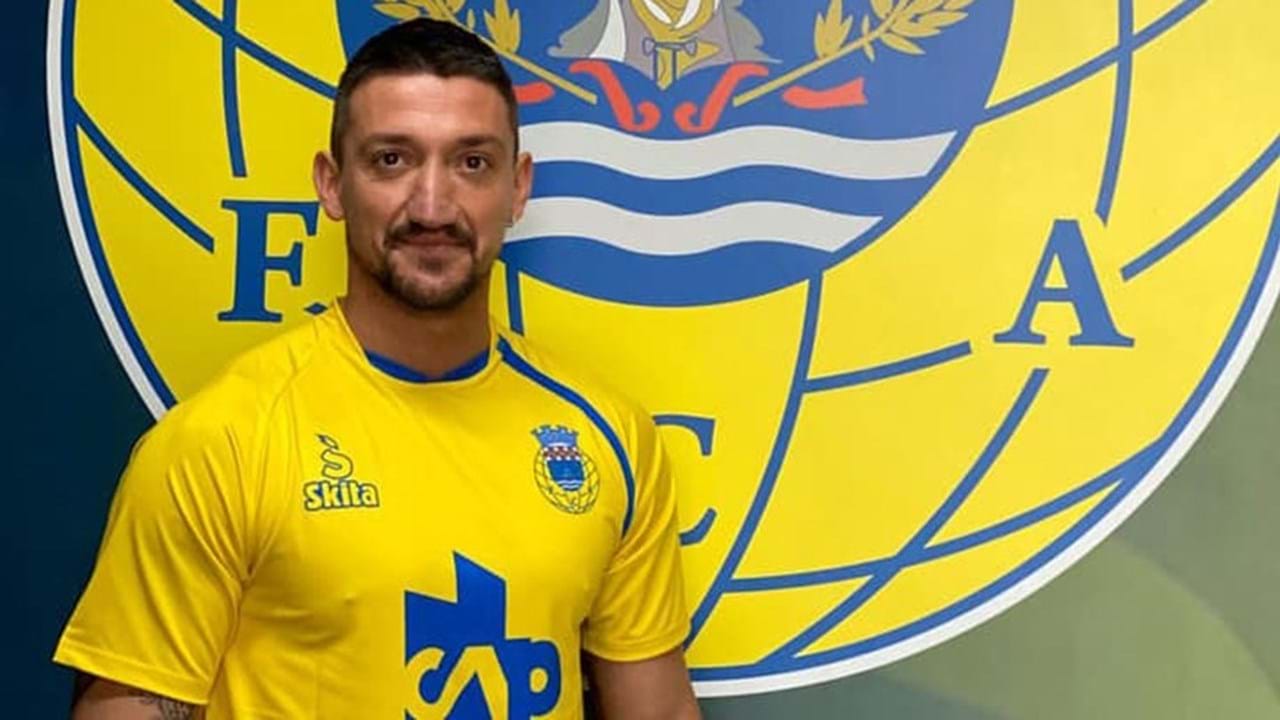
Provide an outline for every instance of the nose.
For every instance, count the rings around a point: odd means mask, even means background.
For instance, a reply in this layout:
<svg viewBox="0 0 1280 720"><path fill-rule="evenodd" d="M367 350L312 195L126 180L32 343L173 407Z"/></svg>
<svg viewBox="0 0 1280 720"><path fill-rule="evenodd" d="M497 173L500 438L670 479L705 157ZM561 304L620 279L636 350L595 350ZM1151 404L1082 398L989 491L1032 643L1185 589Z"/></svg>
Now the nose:
<svg viewBox="0 0 1280 720"><path fill-rule="evenodd" d="M423 164L415 174L406 208L408 219L428 228L445 226L455 223L458 218L458 208L456 197L455 179L444 163L432 161Z"/></svg>

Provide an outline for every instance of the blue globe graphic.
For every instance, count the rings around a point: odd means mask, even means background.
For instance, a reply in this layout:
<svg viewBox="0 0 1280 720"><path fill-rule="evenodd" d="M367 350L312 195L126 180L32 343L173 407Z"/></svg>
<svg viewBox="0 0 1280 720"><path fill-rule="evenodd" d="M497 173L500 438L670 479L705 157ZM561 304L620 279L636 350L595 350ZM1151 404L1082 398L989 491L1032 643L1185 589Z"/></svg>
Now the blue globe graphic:
<svg viewBox="0 0 1280 720"><path fill-rule="evenodd" d="M631 214L592 226L588 220L506 245L503 258L513 269L578 294L637 305L668 306L703 305L755 297L805 280L869 247L906 215L945 173L980 118L999 67L1012 13L1012 4L1002 1L968 5L969 18L930 40L927 64L910 55L882 53L865 82L872 106L851 111L799 112L774 94L726 113L709 136L690 136L670 121L685 103L714 94L719 72L691 72L663 93L631 66L614 67L624 89L659 108L664 121L638 141L624 133L580 135L592 127L617 125L607 103L586 104L566 94L522 109L522 134L534 155L536 180L531 208L570 197L577 202L547 210L563 214L588 213L603 204ZM555 47L567 24L590 13L597 0L557 3L555 12L526 12L521 16L522 44L549 68L573 78L573 60L546 56L537 49ZM368 3L338 3L344 47L349 57L372 34L396 22ZM771 34L762 47L771 58L809 55L807 23L801 32ZM795 9L784 3L760 3L750 11L757 28L795 26ZM611 243L615 235L686 234L686 239L640 250ZM814 75L815 85L846 78L847 68L836 66ZM723 244L704 245L708 226L723 227ZM532 77L518 66L507 64L517 83ZM537 141L558 125L566 127L546 144ZM656 216L669 222L646 225Z"/></svg>
<svg viewBox="0 0 1280 720"><path fill-rule="evenodd" d="M1009 592L1049 580L1044 570L1119 508L1169 453L1222 379L1264 301L1261 286L1275 263L1276 231L1259 256L1256 273L1211 365L1162 434L1072 491L976 532L937 543L939 529L964 506L986 471L1018 432L1046 381L1047 370L1030 371L983 446L971 448L975 462L898 553L843 565L767 578L742 578L738 568L775 490L803 402L810 393L923 371L973 354L971 343L939 341L934 351L834 375L818 376L811 369L819 314L824 310L823 273L877 242L893 242L886 234L930 192L976 129L1062 93L1103 72L1115 72L1125 81L1117 82L1110 137L1098 139L1108 150L1098 183L1097 214L1106 216L1117 191L1130 98L1126 92L1134 53L1177 27L1202 4L1193 0L1177 3L1146 28L1130 28L1111 46L1052 77L992 104L988 99L1004 51L1013 5L1012 0L980 0L971 6L970 31L941 35L928 49L937 61L910 63L907 58L883 53L867 83L877 102L868 112L795 117L775 97L727 117L720 129L729 132L782 123L790 131L876 141L926 137L944 138L926 172L913 177L879 182L833 178L781 166L737 165L696 186L585 167L582 161L556 161L539 168L540 198L568 197L631 202L634 209L678 215L743 201L792 202L825 212L875 215L877 224L855 238L823 251L764 241L663 257L632 252L582 237L544 237L522 242L504 254L511 287L524 275L586 297L630 305L684 307L725 303L794 287L804 288L803 314L794 321L802 331L791 384L767 464L758 480L747 516L709 591L693 609L694 640L724 598L736 593L807 587L853 579L865 579L858 589L793 638L756 662L693 668L694 680L709 684L783 675L860 661L957 622ZM813 642L856 613L905 570L930 565L1000 539L1088 500L1098 500L1071 528L1004 576L946 607L893 630L822 652L804 652ZM280 77L331 98L333 85L297 67L241 33L233 21L220 23L193 1L178 0L181 8ZM1278 159L1280 147L1273 144L1236 182L1161 245L1126 266L1125 273L1140 274L1232 204ZM368 36L393 22L367 2L335 3L346 56ZM557 13L525 14L526 43L550 46L569 18L588 14L595 1L577 0L557 6ZM526 126L570 121L607 126L613 121L605 107L553 102L526 109ZM68 136L83 130L96 145L111 141L76 104L70 86L63 86ZM682 97L707 95L714 81L713 75L693 73L673 87L664 110L669 117ZM761 3L751 11L761 26L782 27L789 23L784 3ZM140 343L131 338L132 350L167 405L174 401ZM653 131L654 140L676 144L686 139L668 127ZM521 330L520 296L507 297L514 329ZM638 88L649 80L619 69L624 86ZM71 163L82 198L86 193L78 155ZM241 101L234 87L226 94L229 119ZM87 241L101 253L101 242L90 225ZM767 52L783 56L788 47L764 45Z"/></svg>

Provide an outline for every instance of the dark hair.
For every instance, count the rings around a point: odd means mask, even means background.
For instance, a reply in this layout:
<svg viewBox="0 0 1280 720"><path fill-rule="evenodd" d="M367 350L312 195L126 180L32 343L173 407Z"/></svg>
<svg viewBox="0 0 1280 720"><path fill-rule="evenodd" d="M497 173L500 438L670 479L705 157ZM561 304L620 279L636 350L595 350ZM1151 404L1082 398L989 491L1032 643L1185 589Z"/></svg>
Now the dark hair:
<svg viewBox="0 0 1280 720"><path fill-rule="evenodd" d="M350 60L340 79L334 104L330 141L330 150L336 163L341 164L341 143L348 125L350 97L360 84L373 77L383 75L426 73L444 78L459 76L474 78L495 88L507 103L512 132L518 148L518 123L517 102L511 80L496 53L477 36L459 25L423 17L395 25L375 35L365 42Z"/></svg>

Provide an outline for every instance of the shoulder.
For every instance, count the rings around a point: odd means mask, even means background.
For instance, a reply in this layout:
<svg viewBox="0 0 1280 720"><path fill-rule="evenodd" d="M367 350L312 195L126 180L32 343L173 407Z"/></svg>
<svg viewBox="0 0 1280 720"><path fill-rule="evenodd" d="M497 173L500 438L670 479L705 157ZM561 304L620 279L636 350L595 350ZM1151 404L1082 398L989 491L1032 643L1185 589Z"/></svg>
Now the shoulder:
<svg viewBox="0 0 1280 720"><path fill-rule="evenodd" d="M594 420L605 424L614 432L628 449L638 449L636 445L650 442L653 424L649 414L623 390L619 389L601 377L599 371L540 344L507 332L500 332L498 346L503 362L532 382L576 405Z"/></svg>
<svg viewBox="0 0 1280 720"><path fill-rule="evenodd" d="M198 391L170 409L144 437L142 446L166 454L181 454L202 448L218 447L243 452L276 411L280 399L310 364L321 344L322 320L317 318L250 349L235 358Z"/></svg>
<svg viewBox="0 0 1280 720"><path fill-rule="evenodd" d="M207 386L181 401L139 440L117 487L113 516L179 537L191 532L210 533L227 563L244 573L268 542L288 507L286 500L290 488L280 473L270 471L272 459L288 451L287 439L283 445L276 440L288 436L290 424L280 420L281 413L288 413L288 388L312 366L325 344L313 321L250 350L232 361Z"/></svg>

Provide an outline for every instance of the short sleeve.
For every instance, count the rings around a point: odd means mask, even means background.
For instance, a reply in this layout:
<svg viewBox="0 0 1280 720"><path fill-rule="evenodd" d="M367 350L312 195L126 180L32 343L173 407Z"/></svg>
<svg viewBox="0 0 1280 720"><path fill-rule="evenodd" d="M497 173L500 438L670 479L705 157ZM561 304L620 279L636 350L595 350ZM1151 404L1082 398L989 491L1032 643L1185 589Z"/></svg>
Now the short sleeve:
<svg viewBox="0 0 1280 720"><path fill-rule="evenodd" d="M179 406L140 441L118 486L93 574L59 642L53 660L93 675L186 702L205 704L234 626L246 571L244 541L244 506L241 495L239 443L229 427L203 422Z"/></svg>
<svg viewBox="0 0 1280 720"><path fill-rule="evenodd" d="M652 422L646 418L636 424L631 432L634 442L630 444L636 486L632 520L608 568L584 630L583 647L586 652L607 660L634 661L655 657L678 647L685 639L689 630L689 621L684 599L683 579L680 563L675 492L667 458Z"/></svg>

